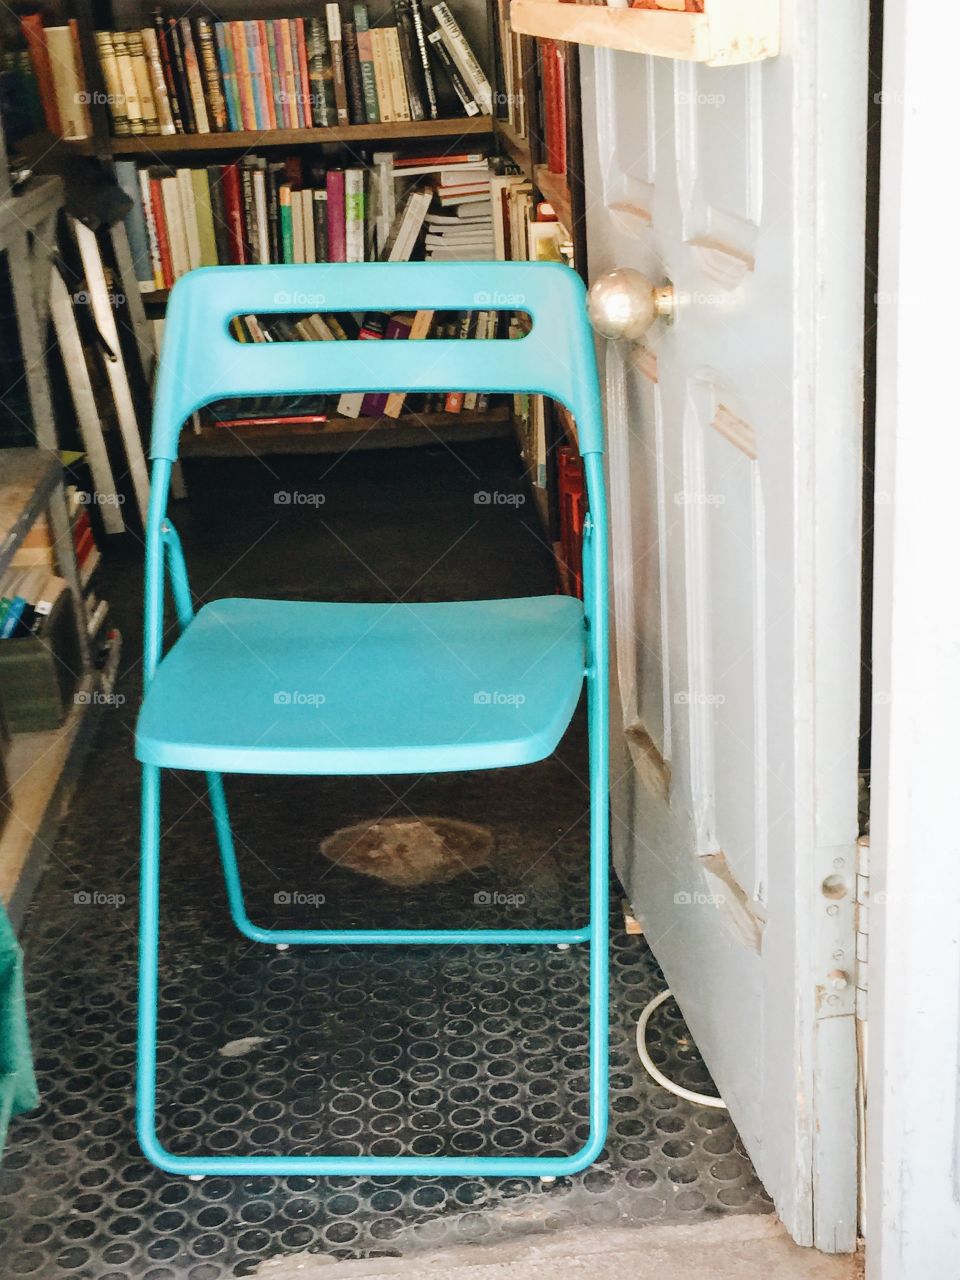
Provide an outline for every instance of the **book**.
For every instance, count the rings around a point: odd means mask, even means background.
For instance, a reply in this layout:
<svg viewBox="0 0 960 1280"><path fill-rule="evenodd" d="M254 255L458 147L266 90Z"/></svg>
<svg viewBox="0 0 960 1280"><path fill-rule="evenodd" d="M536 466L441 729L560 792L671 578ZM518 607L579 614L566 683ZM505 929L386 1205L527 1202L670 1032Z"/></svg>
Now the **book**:
<svg viewBox="0 0 960 1280"><path fill-rule="evenodd" d="M195 19L196 35L199 57L199 68L203 95L208 111L208 121L213 132L224 132L227 127L226 104L219 76L216 44L211 21L207 17L199 16Z"/></svg>
<svg viewBox="0 0 960 1280"><path fill-rule="evenodd" d="M391 122L397 119L394 107L390 80L388 55L383 28L375 28L370 31L371 50L380 118L381 122Z"/></svg>
<svg viewBox="0 0 960 1280"><path fill-rule="evenodd" d="M22 15L20 22L39 90L46 126L51 135L58 137L63 136L50 52L47 41L46 31L41 13Z"/></svg>
<svg viewBox="0 0 960 1280"><path fill-rule="evenodd" d="M187 269L192 270L200 266L200 248L199 233L194 204L194 193L191 169L179 168L175 173L180 202L184 240L186 245Z"/></svg>
<svg viewBox="0 0 960 1280"><path fill-rule="evenodd" d="M383 32L383 41L386 52L388 74L393 107L396 119L406 121L411 119L411 110L407 90L397 27L384 27Z"/></svg>
<svg viewBox="0 0 960 1280"><path fill-rule="evenodd" d="M424 90L426 98L425 106L427 115L432 119L439 119L439 107L433 73L430 61L421 0L409 0L409 10L414 32L417 55L419 59Z"/></svg>
<svg viewBox="0 0 960 1280"><path fill-rule="evenodd" d="M345 71L339 6L335 3L327 3L325 7L327 30L333 69L334 92L337 114L337 123L345 125L350 122Z"/></svg>
<svg viewBox="0 0 960 1280"><path fill-rule="evenodd" d="M365 254L365 172L362 168L352 167L345 170L344 181L344 218L345 224L344 247L346 262L363 262Z"/></svg>
<svg viewBox="0 0 960 1280"><path fill-rule="evenodd" d="M295 78L297 86L297 97L298 115L303 128L312 128L314 122L309 87L309 62L307 46L305 20L301 17L297 17L292 20L293 26L293 45L295 53Z"/></svg>
<svg viewBox="0 0 960 1280"><path fill-rule="evenodd" d="M364 315L358 336L360 340L381 340L384 336L388 321L386 314L382 312L369 312ZM337 411L340 416L348 418L356 418L360 416L366 393L360 391L343 393L338 400Z"/></svg>
<svg viewBox="0 0 960 1280"><path fill-rule="evenodd" d="M480 109L463 80L448 48L444 42L442 31L437 28L428 33L427 39L447 77L466 115L471 116L479 114Z"/></svg>
<svg viewBox="0 0 960 1280"><path fill-rule="evenodd" d="M334 73L326 26L319 17L310 17L308 39L309 63L308 70L312 103L315 121L321 127L331 127L336 121L336 107L334 83Z"/></svg>
<svg viewBox="0 0 960 1280"><path fill-rule="evenodd" d="M343 169L330 169L327 174L327 214L328 262L346 262L345 187L345 174Z"/></svg>
<svg viewBox="0 0 960 1280"><path fill-rule="evenodd" d="M168 29L164 17L158 12L153 15L153 28L162 70L167 99L169 103L175 132L180 133L185 132L185 122L181 111Z"/></svg>
<svg viewBox="0 0 960 1280"><path fill-rule="evenodd" d="M435 313L431 310L418 310L415 315L407 335L409 340L422 340L428 337ZM406 392L392 392L387 396L383 410L383 416L395 419L399 417L403 410L406 400Z"/></svg>
<svg viewBox="0 0 960 1280"><path fill-rule="evenodd" d="M426 114L420 87L420 65L419 56L416 50L416 37L408 0L394 0L397 35L411 120L418 121L423 120Z"/></svg>
<svg viewBox="0 0 960 1280"><path fill-rule="evenodd" d="M364 112L364 117L368 123L380 123L379 106L373 60L373 48L370 31L367 4L357 3L353 8L361 76Z"/></svg>
<svg viewBox="0 0 960 1280"><path fill-rule="evenodd" d="M157 109L159 132L163 135L173 135L176 131L161 55L159 48L157 32L154 27L146 27L141 30L141 37L155 104ZM94 33L96 39L99 35L108 33Z"/></svg>
<svg viewBox="0 0 960 1280"><path fill-rule="evenodd" d="M441 0L432 9L432 16L443 36L443 40L472 97L477 103L482 113L490 115L493 111L493 98L491 86L454 16L445 0Z"/></svg>
<svg viewBox="0 0 960 1280"><path fill-rule="evenodd" d="M394 221L380 255L381 260L392 262L410 260L434 194L429 187L420 190L412 189L396 214Z"/></svg>
<svg viewBox="0 0 960 1280"><path fill-rule="evenodd" d="M182 120L184 132L193 133L197 131L186 69L181 28L176 18L166 18L167 41L173 77L176 83L176 93Z"/></svg>
<svg viewBox="0 0 960 1280"><path fill-rule="evenodd" d="M358 37L355 22L351 20L342 22L342 43L350 121L354 124L363 124L366 120L363 83L358 44Z"/></svg>
<svg viewBox="0 0 960 1280"><path fill-rule="evenodd" d="M389 393L383 392L368 392L363 395L360 411L360 416L378 419L384 415ZM383 336L385 340L400 340L405 339L410 335L413 318L409 315L401 314L393 314L387 321Z"/></svg>
<svg viewBox="0 0 960 1280"><path fill-rule="evenodd" d="M128 32L127 41L135 87L145 134L159 134L159 123L157 107L154 99L149 70L143 44L143 36L140 30Z"/></svg>
<svg viewBox="0 0 960 1280"><path fill-rule="evenodd" d="M98 31L93 33L98 60L107 94L107 104L111 120L113 135L118 136L129 136L131 132L130 122L126 112L126 98L120 78L115 49L110 31Z"/></svg>

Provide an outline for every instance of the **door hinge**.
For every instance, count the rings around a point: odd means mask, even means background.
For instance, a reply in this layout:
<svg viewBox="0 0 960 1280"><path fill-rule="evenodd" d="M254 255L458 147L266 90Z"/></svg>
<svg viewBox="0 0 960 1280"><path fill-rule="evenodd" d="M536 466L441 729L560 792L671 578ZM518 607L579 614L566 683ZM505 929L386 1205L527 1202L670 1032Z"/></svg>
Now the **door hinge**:
<svg viewBox="0 0 960 1280"><path fill-rule="evenodd" d="M866 1022L868 1017L870 874L870 836L866 834L859 836L857 844L856 896L856 1016L859 1021Z"/></svg>

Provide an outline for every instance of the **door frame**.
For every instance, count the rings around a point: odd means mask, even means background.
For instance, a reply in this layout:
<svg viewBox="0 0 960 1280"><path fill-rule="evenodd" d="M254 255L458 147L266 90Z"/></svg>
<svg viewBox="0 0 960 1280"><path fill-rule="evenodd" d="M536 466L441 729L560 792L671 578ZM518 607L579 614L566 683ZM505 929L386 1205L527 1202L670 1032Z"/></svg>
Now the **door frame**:
<svg viewBox="0 0 960 1280"><path fill-rule="evenodd" d="M960 434L956 429L956 321L946 310L960 295L960 265L943 227L955 186L944 146L955 111L956 52L960 46L960 12L950 6L929 7L912 0L885 0L878 289L872 762L865 1229L868 1280L912 1280L932 1276L956 1276L960 1242L960 853L955 765L957 709L960 705L960 596L951 580L960 464Z"/></svg>

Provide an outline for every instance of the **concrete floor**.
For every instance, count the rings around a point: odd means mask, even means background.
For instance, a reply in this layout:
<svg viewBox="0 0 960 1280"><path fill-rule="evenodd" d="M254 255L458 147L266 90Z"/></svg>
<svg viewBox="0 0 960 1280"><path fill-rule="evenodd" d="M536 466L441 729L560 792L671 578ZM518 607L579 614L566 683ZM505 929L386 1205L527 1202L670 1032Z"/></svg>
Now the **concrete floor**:
<svg viewBox="0 0 960 1280"><path fill-rule="evenodd" d="M655 1280L745 1280L756 1277L772 1280L861 1280L863 1274L861 1257L826 1255L794 1245L778 1221L765 1217L744 1215L703 1224L641 1228L581 1228L489 1246L464 1246L411 1258L337 1262L312 1254L267 1261L256 1273L257 1280L415 1280L543 1280Z"/></svg>

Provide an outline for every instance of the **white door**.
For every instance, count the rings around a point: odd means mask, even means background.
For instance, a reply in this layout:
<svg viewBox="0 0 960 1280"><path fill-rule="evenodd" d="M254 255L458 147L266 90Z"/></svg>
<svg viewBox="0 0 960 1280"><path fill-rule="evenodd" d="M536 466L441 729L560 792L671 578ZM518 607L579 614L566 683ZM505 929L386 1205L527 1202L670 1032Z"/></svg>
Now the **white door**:
<svg viewBox="0 0 960 1280"><path fill-rule="evenodd" d="M861 380L867 4L784 0L782 54L765 63L718 69L604 50L582 51L590 277L628 266L675 287L676 323L657 322L643 344L602 343L607 397L615 641L613 837L615 863L659 962L776 1208L796 1240L831 1251L853 1249L856 1229L855 866L858 736Z"/></svg>

